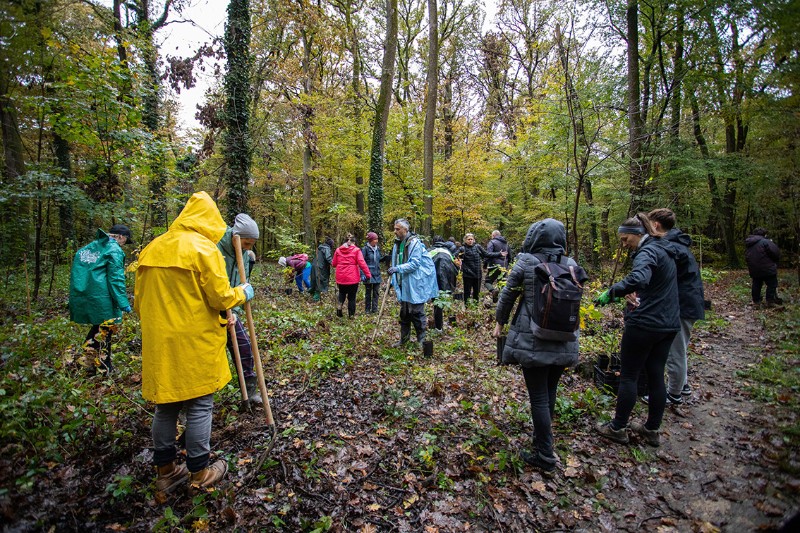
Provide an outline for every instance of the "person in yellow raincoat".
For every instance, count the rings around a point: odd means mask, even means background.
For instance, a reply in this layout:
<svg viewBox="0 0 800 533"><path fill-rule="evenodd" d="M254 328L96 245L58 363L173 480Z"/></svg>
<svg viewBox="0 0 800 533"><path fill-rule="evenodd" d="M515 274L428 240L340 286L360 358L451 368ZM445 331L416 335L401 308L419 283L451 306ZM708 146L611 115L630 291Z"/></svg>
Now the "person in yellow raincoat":
<svg viewBox="0 0 800 533"><path fill-rule="evenodd" d="M213 394L232 379L225 350L227 336L226 321L219 313L250 300L255 293L248 283L234 287L230 286L223 257L216 245L227 229L215 203L205 191L192 196L166 233L153 240L139 255L136 277L134 307L140 318L142 337L142 396L156 405L152 429L154 444L154 462L157 469L156 498L161 499L187 481L187 469L190 486L204 488L211 486L222 478L228 469L223 458L209 465ZM183 408L186 416L186 464L176 465L176 439L178 415Z"/></svg>

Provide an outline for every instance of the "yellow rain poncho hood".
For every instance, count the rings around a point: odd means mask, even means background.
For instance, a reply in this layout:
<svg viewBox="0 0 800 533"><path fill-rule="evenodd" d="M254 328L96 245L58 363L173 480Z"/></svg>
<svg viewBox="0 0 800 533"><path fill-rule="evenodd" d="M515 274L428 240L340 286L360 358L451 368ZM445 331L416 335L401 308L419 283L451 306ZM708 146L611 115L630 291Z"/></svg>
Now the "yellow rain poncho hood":
<svg viewBox="0 0 800 533"><path fill-rule="evenodd" d="M230 287L223 258L216 245L225 232L226 226L215 203L206 192L194 193L166 233L153 240L139 255L136 277L134 307L140 317L142 334L142 394L145 399L158 403L170 403L199 397L219 390L232 378L225 352L226 340L225 320L220 317L220 312L245 302L244 289Z"/></svg>

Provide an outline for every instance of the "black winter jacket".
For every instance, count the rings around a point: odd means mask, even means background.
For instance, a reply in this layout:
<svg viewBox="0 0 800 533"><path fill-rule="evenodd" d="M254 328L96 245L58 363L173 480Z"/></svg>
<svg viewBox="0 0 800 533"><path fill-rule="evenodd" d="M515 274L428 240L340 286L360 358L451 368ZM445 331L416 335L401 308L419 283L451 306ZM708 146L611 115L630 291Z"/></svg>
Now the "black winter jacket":
<svg viewBox="0 0 800 533"><path fill-rule="evenodd" d="M458 268L453 261L453 257L451 249L453 243L437 242L433 243L433 248L429 253L433 260L436 272L438 288L441 291L450 291L451 293L455 290Z"/></svg>
<svg viewBox="0 0 800 533"><path fill-rule="evenodd" d="M664 238L673 244L677 254L676 259L678 290L680 313L681 319L694 320L702 320L705 316L703 283L697 261L690 249L692 238L678 229L673 227Z"/></svg>
<svg viewBox="0 0 800 533"><path fill-rule="evenodd" d="M780 252L778 247L775 243L763 236L757 235L750 235L745 240L745 257L749 272L751 277L760 277L777 275L777 263L780 258Z"/></svg>
<svg viewBox="0 0 800 533"><path fill-rule="evenodd" d="M522 248L524 253L520 253L507 278L507 283L499 295L496 312L496 321L500 324L506 324L517 299L521 297L510 326L502 356L503 364L518 364L524 367L533 367L551 365L559 365L570 366L578 363L579 344L577 340L568 342L548 341L534 336L531 328L532 312L528 302L532 302L534 297L534 268L540 261L534 254L544 254L548 256L559 256L563 254L566 243L566 232L562 223L554 219L545 219L530 226ZM576 265L575 261L569 258L569 264Z"/></svg>
<svg viewBox="0 0 800 533"><path fill-rule="evenodd" d="M513 260L512 251L506 240L503 236L498 236L490 240L487 246L487 252L491 253L496 252L507 252L507 256L503 257L491 258L487 260L487 267L490 268L495 265L504 267L504 268L511 264L512 260Z"/></svg>
<svg viewBox="0 0 800 533"><path fill-rule="evenodd" d="M500 257L500 252L487 252L481 245L477 243L471 246L464 245L460 248L458 254L462 261L461 269L463 277L468 278L473 278L482 279L482 265L484 259Z"/></svg>
<svg viewBox="0 0 800 533"><path fill-rule="evenodd" d="M616 298L635 292L640 300L639 306L627 312L625 319L626 326L634 326L647 331L664 332L676 332L680 330L680 311L678 293L676 257L677 253L674 246L666 240L658 237L645 236L634 256L632 269L628 276L610 288Z"/></svg>

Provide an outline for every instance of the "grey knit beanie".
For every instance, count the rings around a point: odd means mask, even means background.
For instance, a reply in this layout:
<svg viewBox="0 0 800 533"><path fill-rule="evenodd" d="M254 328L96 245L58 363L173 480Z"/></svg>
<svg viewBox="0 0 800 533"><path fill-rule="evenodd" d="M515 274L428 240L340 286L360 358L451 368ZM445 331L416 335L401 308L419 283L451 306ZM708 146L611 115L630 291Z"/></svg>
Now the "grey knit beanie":
<svg viewBox="0 0 800 533"><path fill-rule="evenodd" d="M259 229L255 221L251 217L243 213L241 213L236 215L232 233L237 234L242 238L251 239L259 239Z"/></svg>

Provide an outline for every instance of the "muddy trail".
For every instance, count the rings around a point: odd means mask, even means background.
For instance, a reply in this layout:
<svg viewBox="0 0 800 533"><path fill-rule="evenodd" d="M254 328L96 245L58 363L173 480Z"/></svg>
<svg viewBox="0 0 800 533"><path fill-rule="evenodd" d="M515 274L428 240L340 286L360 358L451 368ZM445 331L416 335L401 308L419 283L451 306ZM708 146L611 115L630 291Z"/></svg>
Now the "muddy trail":
<svg viewBox="0 0 800 533"><path fill-rule="evenodd" d="M268 380L278 433L274 448L264 455L267 430L262 412L240 413L234 394L217 399L211 447L230 464L229 474L216 490L193 497L180 493L161 506L154 501L149 430L151 416L144 408L116 422L122 430L112 446L105 443L46 466L32 491L6 491L0 497L4 531L272 530L277 531L714 531L749 531L776 528L800 509L800 483L796 441L787 440L779 428L796 423L797 413L754 400L748 390L748 372L770 347L763 323L780 310L753 309L735 301L724 280L706 288L716 315L715 323L694 334L689 380L694 392L684 405L667 409L660 449L634 441L629 447L612 444L593 434L599 413L612 414L614 400L592 387L592 361L586 361L563 377L554 431L560 463L557 475L548 478L521 462L518 451L529 445L530 419L527 396L519 369L496 366L491 312L473 313L458 319L466 334L447 333L436 339L434 359L419 359L416 351L384 350L397 333L391 319L373 346L368 340L372 330L365 316L357 318L352 330L365 338L346 349L353 363L320 378L292 372ZM331 326L332 318L283 330L279 339L264 333L265 346L300 342ZM123 379L98 382L97 394L139 389L136 374ZM19 473L19 463L8 457L2 460L4 484ZM638 405L632 419L642 418L646 406Z"/></svg>

